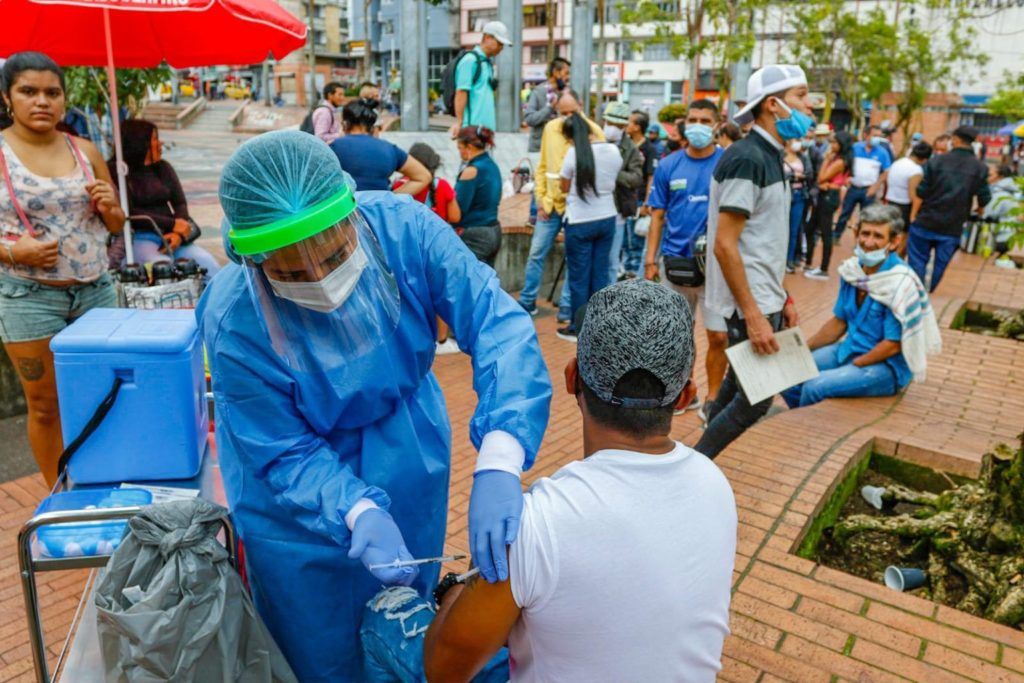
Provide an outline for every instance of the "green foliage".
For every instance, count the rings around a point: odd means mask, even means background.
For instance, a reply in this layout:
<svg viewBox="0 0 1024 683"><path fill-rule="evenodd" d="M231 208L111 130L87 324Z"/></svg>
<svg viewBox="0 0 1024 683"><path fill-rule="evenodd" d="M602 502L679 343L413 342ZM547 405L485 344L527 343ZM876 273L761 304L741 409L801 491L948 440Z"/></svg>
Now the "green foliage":
<svg viewBox="0 0 1024 683"><path fill-rule="evenodd" d="M1009 241L1010 250L1024 248L1024 176L1017 176L1012 178L1017 186L1017 193L1016 206L1009 210L1009 215L1014 222L1014 234Z"/></svg>
<svg viewBox="0 0 1024 683"><path fill-rule="evenodd" d="M91 67L71 67L64 70L67 87L67 101L69 106L92 106L101 111L106 111L108 95L107 70ZM148 88L158 88L161 84L172 80L172 70L166 66L147 69L116 69L117 90L119 102L135 113L139 111L146 100Z"/></svg>
<svg viewBox="0 0 1024 683"><path fill-rule="evenodd" d="M695 61L698 56L708 56L719 71L719 89L726 94L730 86L730 67L740 60L751 57L755 44L754 19L757 12L770 4L770 0L678 0L673 3L656 3L649 0L640 0L635 3L618 2L618 7L624 37L634 37L634 45L641 51L645 45L667 44L673 57L685 57L691 64L691 81L696 77ZM644 26L644 37L637 37L637 30Z"/></svg>
<svg viewBox="0 0 1024 683"><path fill-rule="evenodd" d="M658 113L657 117L660 122L673 124L678 119L685 118L687 111L687 105L680 103L671 103L661 108Z"/></svg>
<svg viewBox="0 0 1024 683"><path fill-rule="evenodd" d="M917 4L936 10L942 10L943 41L934 40L934 27L923 26L911 15L898 26L897 50L891 55L890 66L897 85L895 127L903 130L904 147L909 143L909 128L914 114L922 108L927 93L946 90L956 72L981 68L988 60L988 56L974 47L976 32L970 21L973 17L972 10L956 0L917 0Z"/></svg>
<svg viewBox="0 0 1024 683"><path fill-rule="evenodd" d="M1001 116L1011 123L1024 118L1024 72L1020 73L1015 77L1007 71L1002 82L993 96L986 105L989 112L997 116Z"/></svg>
<svg viewBox="0 0 1024 683"><path fill-rule="evenodd" d="M823 90L826 94L825 121L829 121L834 104L833 95L837 91L849 105L854 121L863 119L862 100L875 99L892 88L892 78L887 58L897 49L897 32L884 11L878 7L859 13L842 0L806 0L795 7L791 17L796 33L801 38L791 42L792 57L809 73L812 88Z"/></svg>
<svg viewBox="0 0 1024 683"><path fill-rule="evenodd" d="M842 0L802 0L794 10L792 17L799 40L792 42L792 56L810 72L813 88L825 90L828 98L825 119L831 117L832 91L838 92L849 105L855 122L863 119L862 100L876 101L889 91L896 91L897 125L906 133L914 114L922 108L926 94L945 88L956 71L983 66L988 57L973 47L975 32L969 21L976 10L959 0L902 0L897 21L881 6L857 13L857 8ZM917 18L934 11L943 18L939 26L926 26ZM934 33L942 30L942 40L936 40Z"/></svg>

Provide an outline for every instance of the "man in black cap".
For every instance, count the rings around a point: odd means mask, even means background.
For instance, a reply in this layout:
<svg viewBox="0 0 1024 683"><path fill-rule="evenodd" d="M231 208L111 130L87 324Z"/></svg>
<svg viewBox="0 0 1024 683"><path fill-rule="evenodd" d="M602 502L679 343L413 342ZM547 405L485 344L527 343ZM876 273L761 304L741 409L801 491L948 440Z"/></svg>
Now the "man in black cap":
<svg viewBox="0 0 1024 683"><path fill-rule="evenodd" d="M958 248L964 222L969 219L976 199L978 212L990 201L991 195L987 182L988 172L987 166L973 155L972 144L978 136L977 128L965 125L957 128L952 134L952 146L949 153L934 156L924 165L922 178L915 191L920 203L916 202L912 210L908 244L908 263L924 283L927 265L933 251L935 256L929 291L934 291L941 280L947 266Z"/></svg>

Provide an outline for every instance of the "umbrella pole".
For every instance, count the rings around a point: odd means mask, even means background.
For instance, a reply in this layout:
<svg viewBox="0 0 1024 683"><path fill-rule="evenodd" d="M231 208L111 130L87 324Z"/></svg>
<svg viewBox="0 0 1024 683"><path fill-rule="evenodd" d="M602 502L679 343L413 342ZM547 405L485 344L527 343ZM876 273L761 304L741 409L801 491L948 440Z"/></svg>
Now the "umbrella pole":
<svg viewBox="0 0 1024 683"><path fill-rule="evenodd" d="M115 72L109 9L103 7L105 41L107 57L107 74L110 99L110 112L113 134L120 203L127 217L129 213L126 178L127 168L123 160L120 126L119 105L117 93L116 72ZM135 264L130 221L126 219L123 230L127 264Z"/></svg>

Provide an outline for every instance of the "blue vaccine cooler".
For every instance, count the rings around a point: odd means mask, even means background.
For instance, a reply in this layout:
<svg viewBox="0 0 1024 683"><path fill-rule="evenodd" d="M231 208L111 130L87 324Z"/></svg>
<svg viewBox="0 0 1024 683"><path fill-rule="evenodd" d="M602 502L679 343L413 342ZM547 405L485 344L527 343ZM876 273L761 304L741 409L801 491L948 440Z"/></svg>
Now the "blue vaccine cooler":
<svg viewBox="0 0 1024 683"><path fill-rule="evenodd" d="M123 380L114 405L97 429L72 456L67 470L74 485L182 479L193 478L200 470L208 429L202 345L192 310L92 309L52 339L50 345L53 353L62 430L65 446L78 437L114 384L115 377Z"/></svg>

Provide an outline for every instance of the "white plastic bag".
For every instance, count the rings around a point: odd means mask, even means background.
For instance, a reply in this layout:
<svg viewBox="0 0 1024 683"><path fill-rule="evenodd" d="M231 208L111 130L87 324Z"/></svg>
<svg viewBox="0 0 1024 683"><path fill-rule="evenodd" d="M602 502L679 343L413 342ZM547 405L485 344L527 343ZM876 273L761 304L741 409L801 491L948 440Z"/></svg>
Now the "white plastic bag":
<svg viewBox="0 0 1024 683"><path fill-rule="evenodd" d="M642 216L637 218L634 224L633 230L635 235L645 237L648 235L651 221L651 216Z"/></svg>

